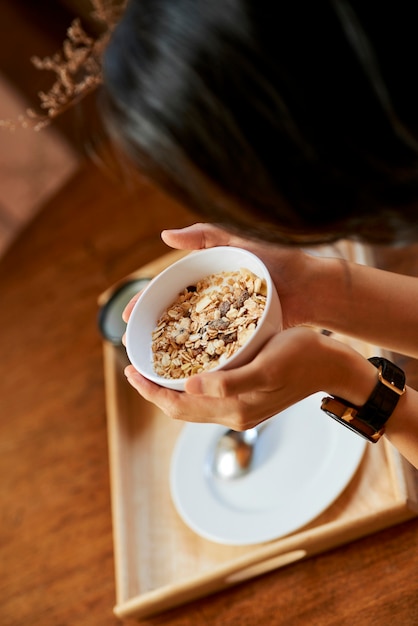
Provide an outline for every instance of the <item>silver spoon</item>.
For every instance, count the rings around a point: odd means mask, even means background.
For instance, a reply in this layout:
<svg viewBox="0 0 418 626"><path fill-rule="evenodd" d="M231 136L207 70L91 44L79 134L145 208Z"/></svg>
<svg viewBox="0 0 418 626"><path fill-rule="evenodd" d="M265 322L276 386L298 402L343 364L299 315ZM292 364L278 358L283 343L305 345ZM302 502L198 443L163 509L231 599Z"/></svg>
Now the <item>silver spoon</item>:
<svg viewBox="0 0 418 626"><path fill-rule="evenodd" d="M220 437L215 446L211 463L211 469L214 476L221 479L226 480L235 479L244 475L250 470L254 452L254 448L260 433L265 424L263 423L256 427L240 432L229 429Z"/></svg>

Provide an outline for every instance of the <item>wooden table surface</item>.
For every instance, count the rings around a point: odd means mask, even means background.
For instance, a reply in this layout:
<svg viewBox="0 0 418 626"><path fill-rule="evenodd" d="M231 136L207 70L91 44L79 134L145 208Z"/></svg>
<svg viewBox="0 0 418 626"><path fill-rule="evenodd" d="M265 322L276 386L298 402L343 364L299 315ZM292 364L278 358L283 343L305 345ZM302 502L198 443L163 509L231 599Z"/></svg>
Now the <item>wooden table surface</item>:
<svg viewBox="0 0 418 626"><path fill-rule="evenodd" d="M150 187L127 190L86 162L71 182L43 210L0 263L0 478L0 623L4 626L107 626L119 624L112 612L115 599L109 477L101 336L97 329L97 296L114 282L166 251L158 236L162 228L187 224L195 218ZM330 552L287 567L144 622L150 626L168 624L175 626L223 625L293 625L418 625L418 520L413 520Z"/></svg>

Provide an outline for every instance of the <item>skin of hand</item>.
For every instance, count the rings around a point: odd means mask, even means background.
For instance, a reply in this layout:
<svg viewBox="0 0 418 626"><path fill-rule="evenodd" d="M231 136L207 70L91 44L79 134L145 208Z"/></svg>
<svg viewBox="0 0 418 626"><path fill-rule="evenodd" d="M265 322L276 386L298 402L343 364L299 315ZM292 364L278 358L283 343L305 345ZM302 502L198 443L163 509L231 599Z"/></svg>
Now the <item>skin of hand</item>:
<svg viewBox="0 0 418 626"><path fill-rule="evenodd" d="M185 229L162 232L162 238L170 246L182 249L196 249L212 247L216 245L233 245L245 248L259 255L268 266L279 293L282 307L284 331L276 334L250 363L242 367L218 372L210 372L195 376L186 381L185 393L174 392L152 384L137 373L131 365L125 371L128 380L140 394L158 406L169 416L188 421L217 421L237 430L243 430L251 427L312 393L325 389L338 395L349 387L350 372L353 379L350 398L362 395L353 374L358 371L360 365L354 366L353 361L358 360L363 367L364 373L362 380L365 387L364 394L368 395L367 380L374 379L373 367L352 349L301 325L310 321L306 300L315 301L307 295L315 286L315 274L320 272L321 261L293 248L284 248L246 240L230 234L212 225L196 224ZM126 322L139 295L133 298L124 311L123 317ZM207 403L208 395L214 400Z"/></svg>
<svg viewBox="0 0 418 626"><path fill-rule="evenodd" d="M283 318L283 327L287 328L310 323L310 315L305 301L307 290L313 288L317 278L321 273L320 260L309 256L297 249L276 246L255 242L232 235L221 229L209 224L195 224L189 227L178 230L163 231L162 238L170 247L187 250L194 250L224 245L240 247L249 250L261 258L267 266L280 296ZM126 322L140 294L137 294L126 307L123 316ZM300 294L305 294L302 298Z"/></svg>
<svg viewBox="0 0 418 626"><path fill-rule="evenodd" d="M346 318L353 324L354 315L346 316L346 311L352 300L342 297L344 289L349 292L353 277L344 269L344 261L315 258L293 248L282 248L239 238L211 225L196 224L185 229L164 231L161 236L167 244L175 248L192 250L219 245L233 245L245 248L260 256L268 266L278 290L282 306L284 330L271 338L251 362L239 368L217 372L209 372L192 377L186 383L185 392L174 391L158 386L144 378L131 365L124 369L128 382L147 400L155 404L170 418L193 422L215 422L240 431L254 426L314 392L325 390L328 394L350 399L353 404L360 406L365 403L376 383L376 368L348 345L300 325L316 320L316 326L321 326L343 331ZM386 425L386 436L412 464L418 467L418 392L408 387ZM384 277L384 289L374 269L370 279L361 270L358 290L362 295L370 293L373 301L381 292L386 300L393 277ZM407 304L411 303L409 277L400 289L403 278L396 276L396 295L403 291ZM360 329L370 317L366 306L366 316L360 311L356 324ZM139 294L126 307L123 316L126 323ZM336 316L328 321L323 311L338 309ZM404 326L399 338L408 345L414 345L406 335ZM388 324L385 319L382 328L386 337ZM372 331L378 326L376 319L372 317ZM322 303L322 310L315 310L317 300ZM318 294L321 282L328 286ZM381 329L377 328L377 334L381 337ZM361 338L361 332L353 334ZM411 323L413 336L415 327ZM327 291L331 294L327 301Z"/></svg>
<svg viewBox="0 0 418 626"><path fill-rule="evenodd" d="M314 392L321 391L325 385L336 395L351 385L351 397L357 399L360 403L368 397L375 381L376 371L374 367L348 346L307 328L295 328L275 334L251 362L241 367L229 370L205 373L191 378L186 382L185 392L174 391L158 386L144 378L131 366L126 367L125 373L130 384L146 399L154 403L171 418L194 422L215 422L240 431L254 426Z"/></svg>
<svg viewBox="0 0 418 626"><path fill-rule="evenodd" d="M368 266L364 266L338 258L326 258L305 253L297 249L243 239L211 225L196 224L185 229L164 231L161 236L167 244L175 248L192 249L224 245L233 245L250 250L262 259L268 267L278 292L282 308L284 329L305 325L321 328L355 338L391 351L418 358L418 278L388 272Z"/></svg>
<svg viewBox="0 0 418 626"><path fill-rule="evenodd" d="M210 224L195 224L187 228L176 230L163 231L161 235L164 242L172 248L193 250L221 246L235 246L248 250L261 258L268 268L280 296L283 318L283 327L287 328L309 323L309 314L300 295L312 287L312 283L317 265L317 259L309 256L298 249L274 245L242 238Z"/></svg>

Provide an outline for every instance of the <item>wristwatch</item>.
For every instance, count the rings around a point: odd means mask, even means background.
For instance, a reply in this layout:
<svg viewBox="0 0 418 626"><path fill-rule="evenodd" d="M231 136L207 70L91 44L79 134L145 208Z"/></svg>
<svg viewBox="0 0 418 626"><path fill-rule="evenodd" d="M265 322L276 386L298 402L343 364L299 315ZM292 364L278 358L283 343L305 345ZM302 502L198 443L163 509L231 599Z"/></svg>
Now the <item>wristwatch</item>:
<svg viewBox="0 0 418 626"><path fill-rule="evenodd" d="M387 359L379 357L374 357L367 359L378 369L377 376L377 383L366 403L360 407L352 404L338 397L324 397L320 408L337 421L373 443L377 442L384 433L385 425L395 408L401 395L405 394L405 374L401 369Z"/></svg>

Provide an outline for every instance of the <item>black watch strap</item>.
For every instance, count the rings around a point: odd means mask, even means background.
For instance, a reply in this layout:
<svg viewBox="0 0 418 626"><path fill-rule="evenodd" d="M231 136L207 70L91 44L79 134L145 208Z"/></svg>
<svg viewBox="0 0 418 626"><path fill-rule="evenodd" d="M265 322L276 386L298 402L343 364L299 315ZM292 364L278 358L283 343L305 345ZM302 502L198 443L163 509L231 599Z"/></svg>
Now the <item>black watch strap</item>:
<svg viewBox="0 0 418 626"><path fill-rule="evenodd" d="M386 359L378 357L373 357L368 359L378 370L378 381L375 387L367 401L358 411L357 418L370 425L370 427L376 431L380 431L393 412L398 402L400 397L405 392L405 374L401 369L391 362Z"/></svg>
<svg viewBox="0 0 418 626"><path fill-rule="evenodd" d="M378 378L377 383L366 403L359 408L338 397L328 397L323 399L321 407L327 414L372 442L378 441L383 434L385 425L395 408L401 395L405 392L405 374L400 368L388 360L381 357L373 357L368 360L378 369Z"/></svg>

